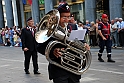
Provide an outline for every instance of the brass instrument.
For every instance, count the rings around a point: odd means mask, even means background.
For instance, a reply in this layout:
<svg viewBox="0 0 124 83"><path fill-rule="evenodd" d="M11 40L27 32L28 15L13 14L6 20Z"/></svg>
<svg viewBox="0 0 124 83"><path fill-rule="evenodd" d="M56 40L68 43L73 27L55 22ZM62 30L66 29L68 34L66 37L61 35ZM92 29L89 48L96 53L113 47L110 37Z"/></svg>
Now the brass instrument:
<svg viewBox="0 0 124 83"><path fill-rule="evenodd" d="M63 34L65 35L59 33L57 28L59 23L60 15L58 10L54 9L55 10L52 10L45 15L41 20L39 24L38 29L35 35L35 38L38 43L43 43L49 39L50 37L54 37L56 39L55 41L51 41L47 46L45 52L46 59L52 64L53 64L64 69L77 75L82 75L89 67L91 63L91 54L89 50L86 50L85 45L80 41L76 39L71 41L67 39L67 33ZM53 61L55 60L50 57L52 56L49 56L51 49L57 44L59 44L65 46L63 47L67 47L63 50L61 50L62 54L60 63ZM67 27L67 24L66 25Z"/></svg>

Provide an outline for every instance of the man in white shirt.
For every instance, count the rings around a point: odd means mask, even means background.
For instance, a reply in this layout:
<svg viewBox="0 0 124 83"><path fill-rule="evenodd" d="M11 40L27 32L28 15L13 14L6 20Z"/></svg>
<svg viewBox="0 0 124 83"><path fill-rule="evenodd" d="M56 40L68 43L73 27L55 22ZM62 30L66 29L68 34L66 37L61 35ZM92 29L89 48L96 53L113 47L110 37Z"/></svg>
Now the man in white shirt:
<svg viewBox="0 0 124 83"><path fill-rule="evenodd" d="M117 33L118 27L116 22L115 24L115 20L111 20L110 30L111 32L112 43L112 47L118 48L117 47Z"/></svg>
<svg viewBox="0 0 124 83"><path fill-rule="evenodd" d="M124 47L124 37L123 39L124 35L124 22L122 18L119 18L119 22L120 22L118 31L119 33L119 40L120 46Z"/></svg>

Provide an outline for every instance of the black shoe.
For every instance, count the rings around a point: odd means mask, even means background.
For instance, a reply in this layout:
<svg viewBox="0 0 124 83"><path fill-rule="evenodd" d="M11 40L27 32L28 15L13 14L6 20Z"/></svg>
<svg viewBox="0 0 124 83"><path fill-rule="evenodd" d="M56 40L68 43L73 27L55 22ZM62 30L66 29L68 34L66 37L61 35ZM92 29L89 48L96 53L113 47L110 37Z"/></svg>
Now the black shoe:
<svg viewBox="0 0 124 83"><path fill-rule="evenodd" d="M25 74L30 74L30 72L29 71L25 71Z"/></svg>
<svg viewBox="0 0 124 83"><path fill-rule="evenodd" d="M103 62L105 61L101 58L99 58L97 59L101 62Z"/></svg>
<svg viewBox="0 0 124 83"><path fill-rule="evenodd" d="M111 59L107 59L109 60L106 62L111 62L115 63L115 61Z"/></svg>
<svg viewBox="0 0 124 83"><path fill-rule="evenodd" d="M42 74L38 71L34 71L34 74Z"/></svg>

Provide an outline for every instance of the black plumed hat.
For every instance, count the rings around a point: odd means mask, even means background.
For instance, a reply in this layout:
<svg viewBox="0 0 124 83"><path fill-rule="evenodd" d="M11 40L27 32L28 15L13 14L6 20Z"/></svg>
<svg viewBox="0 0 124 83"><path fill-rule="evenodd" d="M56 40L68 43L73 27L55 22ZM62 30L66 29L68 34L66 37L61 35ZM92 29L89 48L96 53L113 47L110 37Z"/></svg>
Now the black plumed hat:
<svg viewBox="0 0 124 83"><path fill-rule="evenodd" d="M60 4L57 9L58 9L59 13L69 13L70 11L69 5L66 3L62 3L64 4Z"/></svg>
<svg viewBox="0 0 124 83"><path fill-rule="evenodd" d="M30 17L25 21L29 22L28 21L32 20L32 17Z"/></svg>

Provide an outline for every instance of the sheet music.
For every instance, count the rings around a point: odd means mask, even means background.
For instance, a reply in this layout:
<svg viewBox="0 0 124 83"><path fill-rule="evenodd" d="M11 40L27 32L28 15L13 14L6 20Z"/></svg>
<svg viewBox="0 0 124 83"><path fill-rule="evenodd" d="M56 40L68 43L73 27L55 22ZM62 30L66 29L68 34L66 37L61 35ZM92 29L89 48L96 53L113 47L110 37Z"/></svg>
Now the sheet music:
<svg viewBox="0 0 124 83"><path fill-rule="evenodd" d="M84 30L72 30L70 36L69 35L69 40L73 40L76 39L80 40L84 40L85 32L86 34L86 29L82 29Z"/></svg>

